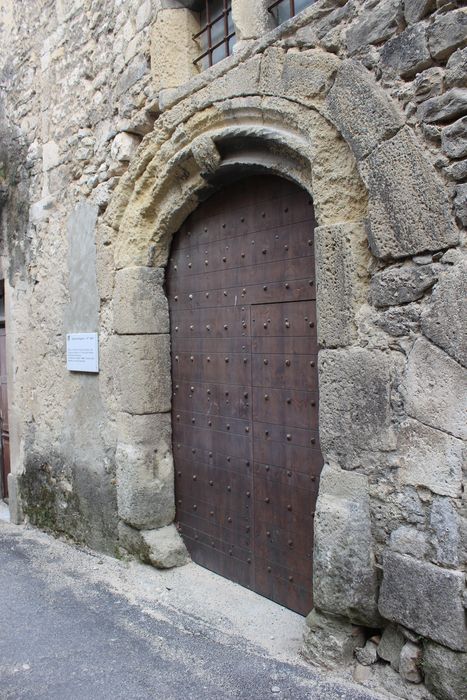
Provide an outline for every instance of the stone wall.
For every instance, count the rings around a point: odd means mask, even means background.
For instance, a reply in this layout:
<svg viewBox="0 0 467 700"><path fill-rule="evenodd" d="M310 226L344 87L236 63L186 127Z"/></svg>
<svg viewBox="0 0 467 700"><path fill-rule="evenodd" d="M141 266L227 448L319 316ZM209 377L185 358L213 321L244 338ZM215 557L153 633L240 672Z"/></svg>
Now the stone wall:
<svg viewBox="0 0 467 700"><path fill-rule="evenodd" d="M465 321L467 193L467 13L461 2L426 0L321 0L282 27L271 30L262 0L233 0L239 39L235 55L197 76L190 37L198 17L182 0L1 1L0 158L3 162L2 255L7 285L11 357L9 393L12 437L12 510L34 522L111 552L120 545L161 567L184 562L185 552L175 530L170 423L169 328L163 283L171 236L226 169L246 169L252 162L297 181L313 195L319 225L316 232L320 358L320 437L326 464L321 480L315 527L314 609L309 617L304 652L312 661L336 670L356 662L355 677L370 684L375 678L394 693L406 698L429 697L421 681L440 699L462 698L466 647L464 603L466 516L463 495L467 326ZM64 358L66 332L99 330L101 373L95 377L67 373Z"/></svg>

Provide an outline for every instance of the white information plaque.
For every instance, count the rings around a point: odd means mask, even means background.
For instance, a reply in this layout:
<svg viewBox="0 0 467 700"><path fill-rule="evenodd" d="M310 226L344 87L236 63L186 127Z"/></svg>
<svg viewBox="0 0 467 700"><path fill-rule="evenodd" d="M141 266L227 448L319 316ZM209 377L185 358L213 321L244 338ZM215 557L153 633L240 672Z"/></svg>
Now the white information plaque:
<svg viewBox="0 0 467 700"><path fill-rule="evenodd" d="M67 335L67 369L71 371L97 373L99 372L98 355L98 333L72 333Z"/></svg>

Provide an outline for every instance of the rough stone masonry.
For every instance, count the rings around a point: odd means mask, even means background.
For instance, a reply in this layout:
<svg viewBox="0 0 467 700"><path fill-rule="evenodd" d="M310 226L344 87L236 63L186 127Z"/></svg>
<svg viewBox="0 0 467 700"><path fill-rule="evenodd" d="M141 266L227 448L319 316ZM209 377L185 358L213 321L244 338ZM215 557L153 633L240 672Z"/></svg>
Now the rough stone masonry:
<svg viewBox="0 0 467 700"><path fill-rule="evenodd" d="M252 163L297 182L312 195L317 218L316 258L320 383L320 440L325 460L315 521L314 607L307 619L303 653L314 663L335 671L353 668L354 678L364 683L375 680L399 697L459 700L466 697L465 571L467 527L463 487L465 475L466 397L467 55L467 10L460 0L318 0L279 27L274 27L265 0L231 0L237 41L234 54L202 73L192 63L198 49L192 39L200 24L197 2L171 0L0 0L0 165L1 269L6 291L9 412L12 470L9 480L11 514L111 553L126 550L157 566L168 567L186 562L186 551L175 527L171 425L170 332L164 282L171 237L228 167L241 171ZM64 360L65 335L83 328L100 337L100 374L87 376L68 374Z"/></svg>

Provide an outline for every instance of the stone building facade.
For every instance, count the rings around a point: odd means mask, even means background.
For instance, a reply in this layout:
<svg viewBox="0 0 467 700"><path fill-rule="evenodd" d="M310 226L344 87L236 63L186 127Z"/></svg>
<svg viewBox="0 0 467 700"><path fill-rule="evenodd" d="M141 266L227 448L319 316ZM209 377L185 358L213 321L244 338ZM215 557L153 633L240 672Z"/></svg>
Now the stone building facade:
<svg viewBox="0 0 467 700"><path fill-rule="evenodd" d="M466 387L467 66L467 12L462 2L443 0L318 0L276 27L265 0L231 0L236 45L231 55L205 70L195 60L201 49L192 36L200 30L201 4L193 0L0 0L1 45L0 138L1 271L5 286L11 472L8 481L11 516L68 535L95 548L114 553L123 549L163 568L184 563L188 555L176 527L171 422L170 329L165 279L172 238L187 217L228 179L261 171L294 181L312 197L316 218L315 241L319 359L319 429L323 463L314 526L313 610L307 618L304 652L311 662L334 669L358 662L357 677L367 678L368 663L387 689L405 698L465 698L466 644L465 611L466 515L463 494ZM100 373L88 375L66 371L65 334L82 331L99 333Z"/></svg>

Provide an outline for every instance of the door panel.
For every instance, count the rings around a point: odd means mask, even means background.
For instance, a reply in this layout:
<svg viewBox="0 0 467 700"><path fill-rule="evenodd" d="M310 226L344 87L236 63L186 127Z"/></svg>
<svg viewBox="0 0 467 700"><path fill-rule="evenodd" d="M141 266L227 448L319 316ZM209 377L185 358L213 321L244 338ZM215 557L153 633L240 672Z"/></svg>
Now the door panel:
<svg viewBox="0 0 467 700"><path fill-rule="evenodd" d="M2 456L2 479L1 479L3 495L6 499L8 496L8 475L10 471L9 427L8 422L8 408L7 385L6 352L6 336L5 327L0 327L0 421Z"/></svg>
<svg viewBox="0 0 467 700"><path fill-rule="evenodd" d="M194 561L305 615L312 607L313 520L322 460L319 447L316 315L313 242L314 218L310 198L290 182L269 176L255 176L224 189L202 204L187 220L175 238L168 267L168 291L171 321L173 390L173 433L178 525Z"/></svg>

